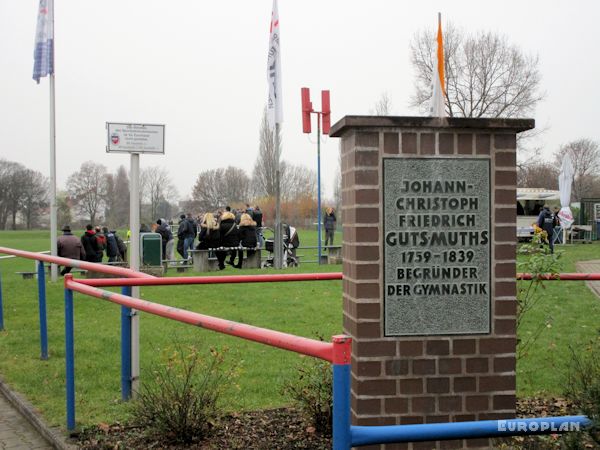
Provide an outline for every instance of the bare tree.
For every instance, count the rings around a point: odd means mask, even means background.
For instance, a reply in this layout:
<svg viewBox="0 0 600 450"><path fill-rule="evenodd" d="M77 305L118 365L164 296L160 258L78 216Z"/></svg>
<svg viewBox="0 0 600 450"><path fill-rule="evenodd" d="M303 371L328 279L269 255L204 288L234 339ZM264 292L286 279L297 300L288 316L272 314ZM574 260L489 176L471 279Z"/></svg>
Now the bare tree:
<svg viewBox="0 0 600 450"><path fill-rule="evenodd" d="M222 197L227 203L246 202L249 200L251 181L246 172L242 169L230 166L228 166L224 172L224 176L225 184L222 188Z"/></svg>
<svg viewBox="0 0 600 450"><path fill-rule="evenodd" d="M276 180L277 158L279 157L275 149L273 140L274 132L270 129L268 124L266 106L263 111L260 130L259 143L259 153L254 166L252 177L252 183L254 195L259 196L270 196L274 197L276 194L276 188L275 184ZM281 147L281 135L279 141Z"/></svg>
<svg viewBox="0 0 600 450"><path fill-rule="evenodd" d="M224 169L214 169L201 172L197 178L192 191L192 201L196 202L200 208L206 211L214 210L222 205L222 199L220 191L220 185L223 175L221 171Z"/></svg>
<svg viewBox="0 0 600 450"><path fill-rule="evenodd" d="M58 191L57 194L57 219L59 226L71 224L73 220L70 203L71 201L67 192L65 191Z"/></svg>
<svg viewBox="0 0 600 450"><path fill-rule="evenodd" d="M82 164L79 171L70 175L67 181L67 189L72 200L80 213L89 217L92 224L95 224L99 213L102 209L105 203L106 193L106 174L107 170L105 166L91 161L87 161Z"/></svg>
<svg viewBox="0 0 600 450"><path fill-rule="evenodd" d="M249 178L245 171L235 167L229 166L225 169L222 168L204 171L199 174L194 185L192 193L192 200L198 204L201 209L206 210L213 210L225 204L244 203L249 200L251 183Z"/></svg>
<svg viewBox="0 0 600 450"><path fill-rule="evenodd" d="M150 206L149 211L150 217L147 219L156 220L158 217L158 211L159 207L163 202L173 200L178 196L176 188L174 186L166 169L158 166L142 169L140 177L140 183L143 199Z"/></svg>
<svg viewBox="0 0 600 450"><path fill-rule="evenodd" d="M0 225L2 229L5 229L8 219L12 217L12 229L16 229L16 219L22 197L22 173L26 170L24 166L18 163L9 161L2 159L0 162Z"/></svg>
<svg viewBox="0 0 600 450"><path fill-rule="evenodd" d="M531 164L517 166L517 184L519 187L530 188L542 188L552 190L558 190L558 180L559 170L556 165L544 162L532 162Z"/></svg>
<svg viewBox="0 0 600 450"><path fill-rule="evenodd" d="M30 229L39 222L40 213L42 209L48 205L49 183L47 179L39 172L30 169L26 169L21 172L21 205L20 209L27 229Z"/></svg>
<svg viewBox="0 0 600 450"><path fill-rule="evenodd" d="M130 196L129 183L129 179L127 171L125 167L121 165L117 170L114 180L114 182L113 216L115 221L114 226L121 226L128 225L129 221Z"/></svg>
<svg viewBox="0 0 600 450"><path fill-rule="evenodd" d="M481 118L514 117L532 115L536 105L543 97L540 88L541 77L538 57L524 54L516 45L511 45L506 37L492 32L479 32L473 35L466 34L448 22L443 33L444 40L446 107L449 116ZM436 49L435 33L431 30L423 30L416 33L411 42L411 61L416 72L415 93L412 99L412 106L419 108L423 112L427 111L432 91L433 56Z"/></svg>
<svg viewBox="0 0 600 450"><path fill-rule="evenodd" d="M391 99L388 92L382 92L380 98L376 103L374 109L372 113L377 116L387 116L391 115L392 104Z"/></svg>
<svg viewBox="0 0 600 450"><path fill-rule="evenodd" d="M300 165L282 164L283 168L282 172L281 189L281 196L284 201L290 201L299 198L305 198L307 197L316 198L317 194L317 176L315 171Z"/></svg>
<svg viewBox="0 0 600 450"><path fill-rule="evenodd" d="M598 143L589 139L585 138L574 141L562 146L555 155L555 162L558 168L561 166L564 155L568 153L572 161L574 172L574 178L572 188L572 199L579 202L583 198L592 196L595 183L600 172L600 149Z"/></svg>

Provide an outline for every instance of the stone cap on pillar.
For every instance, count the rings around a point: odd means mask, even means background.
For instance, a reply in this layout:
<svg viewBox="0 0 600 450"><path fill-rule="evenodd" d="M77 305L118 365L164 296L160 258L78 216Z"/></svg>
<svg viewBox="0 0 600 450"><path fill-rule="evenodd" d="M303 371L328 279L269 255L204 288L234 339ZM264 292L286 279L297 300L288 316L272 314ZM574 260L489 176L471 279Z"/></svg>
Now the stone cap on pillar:
<svg viewBox="0 0 600 450"><path fill-rule="evenodd" d="M341 137L348 129L365 128L450 128L475 129L482 129L504 131L511 131L517 133L535 128L535 119L484 118L467 118L449 117L445 118L429 117L391 116L362 116L348 115L341 119L331 127L330 137Z"/></svg>

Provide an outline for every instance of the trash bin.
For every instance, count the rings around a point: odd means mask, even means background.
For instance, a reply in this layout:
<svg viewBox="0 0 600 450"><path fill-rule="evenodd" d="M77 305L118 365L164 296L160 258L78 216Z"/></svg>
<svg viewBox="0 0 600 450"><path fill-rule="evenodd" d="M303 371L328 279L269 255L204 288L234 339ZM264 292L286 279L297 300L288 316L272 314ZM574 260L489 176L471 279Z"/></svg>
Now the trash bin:
<svg viewBox="0 0 600 450"><path fill-rule="evenodd" d="M162 266L162 239L160 234L156 233L140 233L140 262L141 266Z"/></svg>

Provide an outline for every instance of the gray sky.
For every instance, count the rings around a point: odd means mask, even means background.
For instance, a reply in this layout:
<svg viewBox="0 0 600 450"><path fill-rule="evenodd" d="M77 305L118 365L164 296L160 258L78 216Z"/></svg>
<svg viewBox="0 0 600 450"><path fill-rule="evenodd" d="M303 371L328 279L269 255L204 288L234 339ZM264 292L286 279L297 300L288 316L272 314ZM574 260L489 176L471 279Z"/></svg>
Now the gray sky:
<svg viewBox="0 0 600 450"><path fill-rule="evenodd" d="M165 155L141 155L141 167L160 165L168 169L182 198L188 197L199 171L232 165L251 171L257 154L260 119L267 97L266 60L272 0L231 0L222 2L146 0L55 0L57 155L58 186L63 189L67 178L87 159L102 163L112 171L122 164L129 168L129 155L106 153L105 121L166 124ZM332 124L347 114L369 114L383 91L389 92L393 115L418 115L408 105L413 89L413 75L409 57L409 42L415 31L427 27L435 31L438 10L446 21L468 30L490 30L504 34L527 53L539 54L545 98L535 113L536 125L549 128L539 140L547 158L562 144L584 137L600 141L599 96L594 87L600 79L598 22L600 2L592 0L568 2L545 0L489 2L474 1L310 0L279 0L283 77L283 159L317 169L316 132L309 138L301 132L300 87L309 86L314 107L320 110L320 89L331 89ZM12 159L49 176L49 90L47 77L38 85L32 80L33 48L38 0L0 0L0 134L0 158ZM338 140L325 138L321 151L324 195L330 196L337 164Z"/></svg>

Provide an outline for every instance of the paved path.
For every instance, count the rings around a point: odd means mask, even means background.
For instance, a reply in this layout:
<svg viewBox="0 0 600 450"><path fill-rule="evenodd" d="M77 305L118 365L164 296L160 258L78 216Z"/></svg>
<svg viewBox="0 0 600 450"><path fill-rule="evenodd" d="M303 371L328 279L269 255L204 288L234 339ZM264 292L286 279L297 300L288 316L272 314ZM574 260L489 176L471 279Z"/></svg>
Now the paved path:
<svg viewBox="0 0 600 450"><path fill-rule="evenodd" d="M589 261L578 262L576 265L577 271L583 273L600 273L600 260L593 260ZM600 297L600 281L586 281L586 285L595 293Z"/></svg>
<svg viewBox="0 0 600 450"><path fill-rule="evenodd" d="M36 450L40 449L49 450L53 448L30 424L5 398L1 393L0 396L0 450Z"/></svg>

